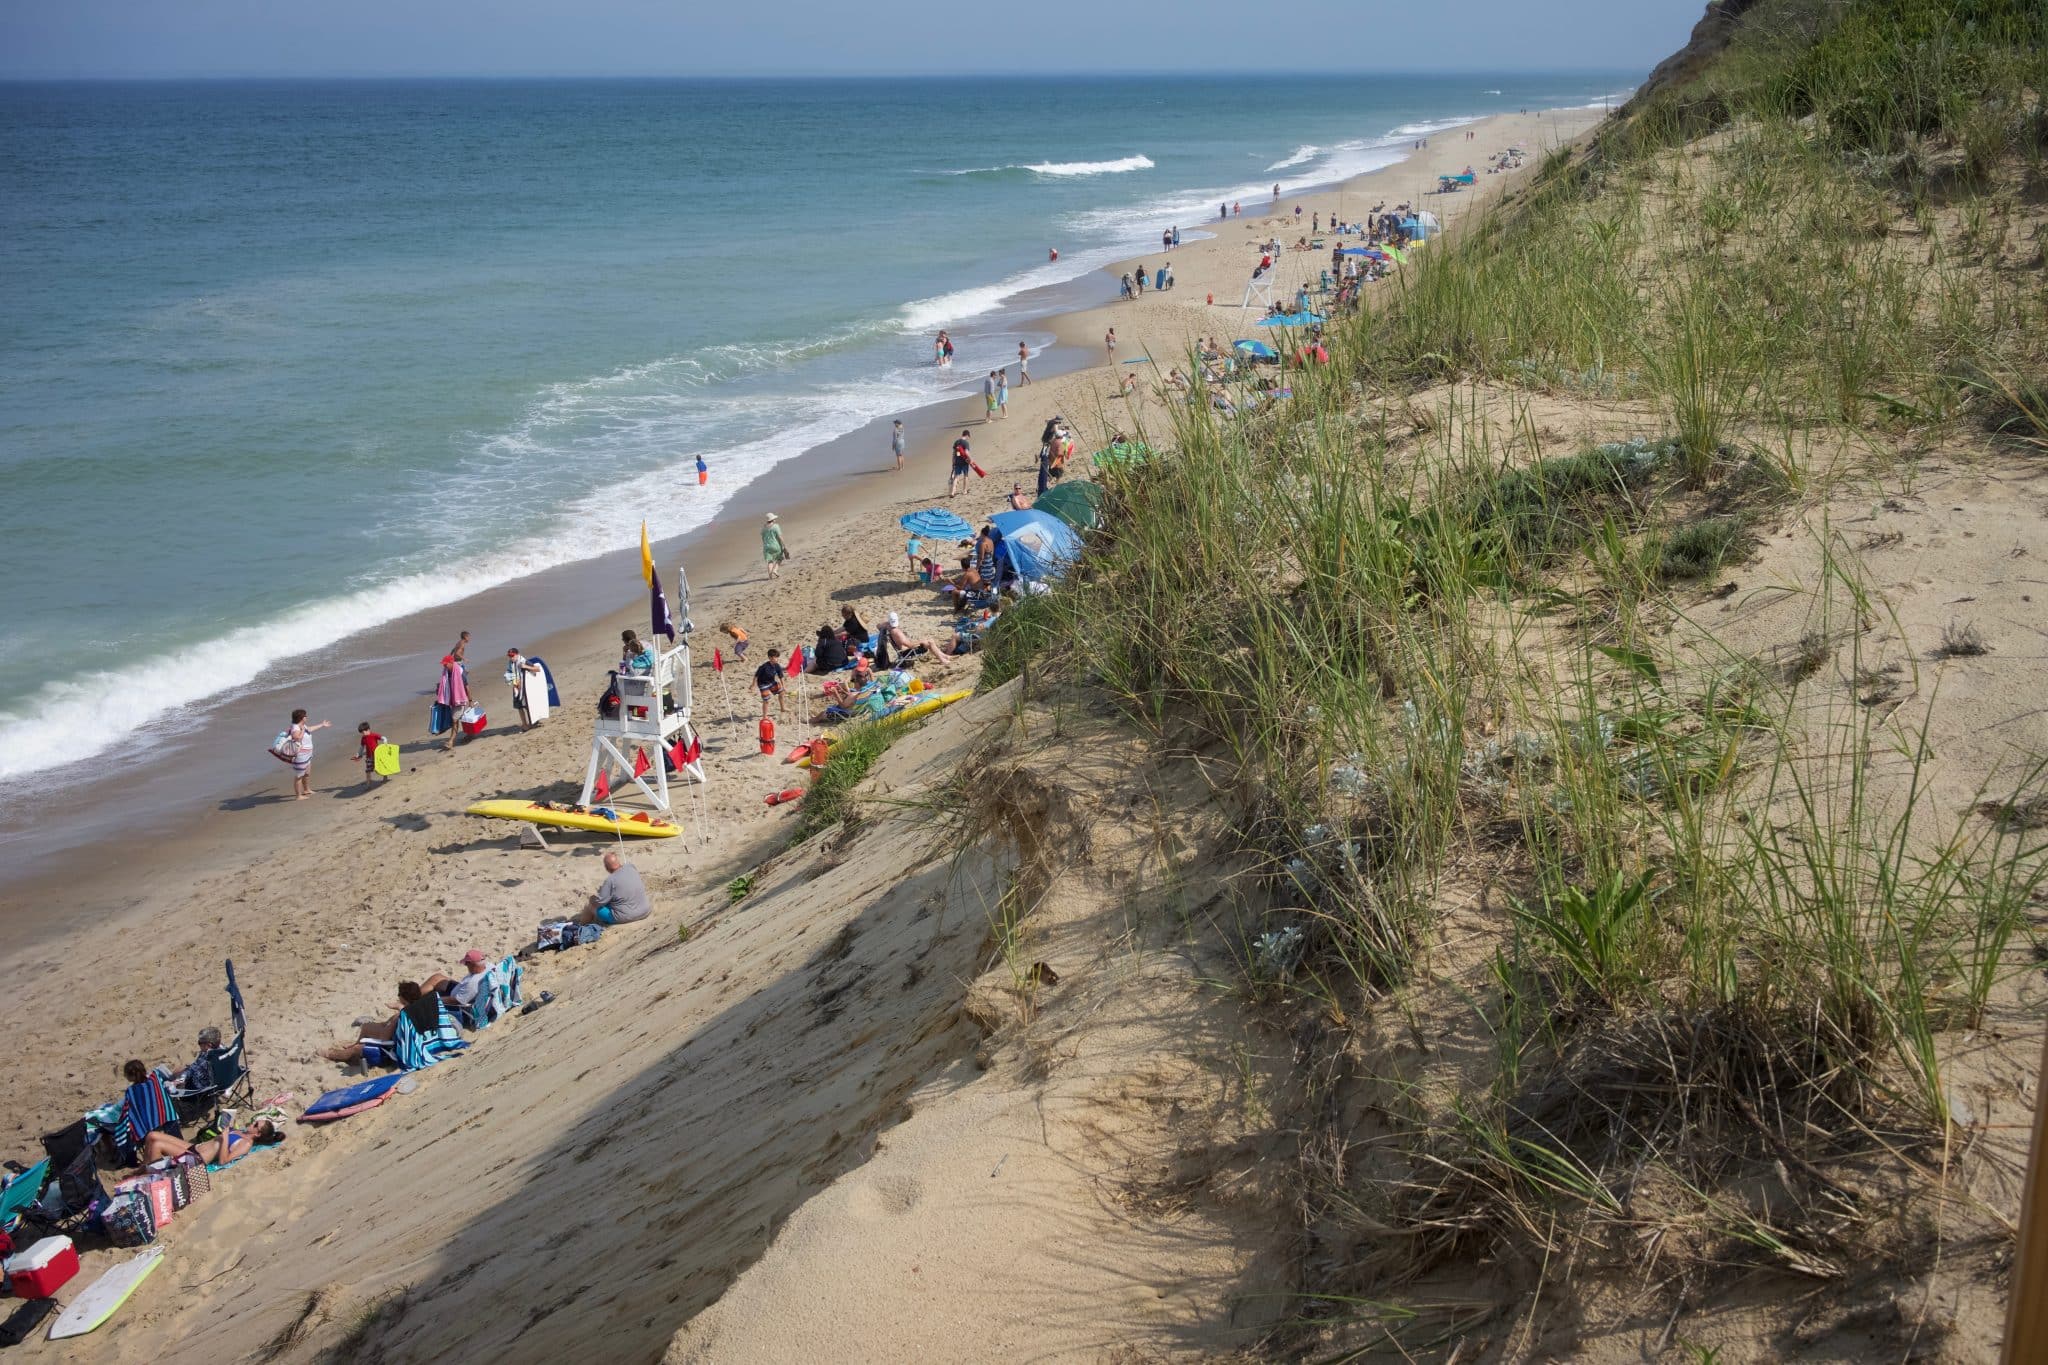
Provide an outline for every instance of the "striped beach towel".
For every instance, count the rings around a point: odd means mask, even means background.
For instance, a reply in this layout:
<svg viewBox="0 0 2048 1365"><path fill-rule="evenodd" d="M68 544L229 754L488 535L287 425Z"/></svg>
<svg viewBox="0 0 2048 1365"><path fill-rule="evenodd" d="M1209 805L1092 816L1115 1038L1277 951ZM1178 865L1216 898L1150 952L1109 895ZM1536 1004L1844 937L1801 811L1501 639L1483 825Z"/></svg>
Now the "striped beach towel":
<svg viewBox="0 0 2048 1365"><path fill-rule="evenodd" d="M400 1015L393 1038L390 1042L362 1039L364 1061L371 1066L396 1065L406 1071L424 1069L468 1047L438 995L430 994ZM415 1020L416 1010L421 1018L432 1017L434 1023L424 1032ZM430 1005L433 1012L429 1017L425 1011Z"/></svg>
<svg viewBox="0 0 2048 1365"><path fill-rule="evenodd" d="M122 1124L121 1145L139 1150L144 1138L151 1132L161 1130L177 1135L181 1135L174 1102L162 1077L153 1072L142 1081L131 1085L126 1090L122 1104Z"/></svg>
<svg viewBox="0 0 2048 1365"><path fill-rule="evenodd" d="M453 1012L460 1025L473 1031L485 1028L499 1018L522 1006L521 989L523 969L514 956L508 955L488 969L471 1005L455 1005Z"/></svg>

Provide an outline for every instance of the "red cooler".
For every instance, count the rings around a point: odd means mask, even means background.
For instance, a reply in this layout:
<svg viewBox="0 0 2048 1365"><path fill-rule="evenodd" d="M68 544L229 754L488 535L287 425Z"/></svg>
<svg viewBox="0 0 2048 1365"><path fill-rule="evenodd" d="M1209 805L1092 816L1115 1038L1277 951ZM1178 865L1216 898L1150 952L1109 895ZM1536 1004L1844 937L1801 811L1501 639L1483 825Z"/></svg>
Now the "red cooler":
<svg viewBox="0 0 2048 1365"><path fill-rule="evenodd" d="M12 1295L24 1299L47 1298L77 1274L80 1261L70 1239L64 1235L42 1238L25 1250L5 1260L5 1270Z"/></svg>

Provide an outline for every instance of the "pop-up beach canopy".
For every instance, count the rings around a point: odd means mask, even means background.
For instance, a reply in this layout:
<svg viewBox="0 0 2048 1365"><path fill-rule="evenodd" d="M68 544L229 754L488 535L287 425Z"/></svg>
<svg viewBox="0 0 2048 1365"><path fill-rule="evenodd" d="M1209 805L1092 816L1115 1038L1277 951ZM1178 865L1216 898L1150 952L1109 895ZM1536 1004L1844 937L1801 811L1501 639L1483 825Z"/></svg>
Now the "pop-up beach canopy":
<svg viewBox="0 0 2048 1365"><path fill-rule="evenodd" d="M970 539L974 534L973 526L953 512L942 508L930 508L906 514L899 518L899 525L921 538L937 541Z"/></svg>
<svg viewBox="0 0 2048 1365"><path fill-rule="evenodd" d="M1002 536L1012 565L1025 580L1032 581L1057 577L1067 563L1080 553L1080 539L1067 524L1049 513L1032 510L996 512L990 520Z"/></svg>
<svg viewBox="0 0 2048 1365"><path fill-rule="evenodd" d="M1271 327L1305 327L1325 322L1326 318L1322 315L1309 312L1273 315L1263 320L1263 325Z"/></svg>
<svg viewBox="0 0 2048 1365"><path fill-rule="evenodd" d="M1056 485L1035 499L1032 510L1048 512L1079 532L1098 525L1102 490L1100 485L1084 480L1075 480Z"/></svg>

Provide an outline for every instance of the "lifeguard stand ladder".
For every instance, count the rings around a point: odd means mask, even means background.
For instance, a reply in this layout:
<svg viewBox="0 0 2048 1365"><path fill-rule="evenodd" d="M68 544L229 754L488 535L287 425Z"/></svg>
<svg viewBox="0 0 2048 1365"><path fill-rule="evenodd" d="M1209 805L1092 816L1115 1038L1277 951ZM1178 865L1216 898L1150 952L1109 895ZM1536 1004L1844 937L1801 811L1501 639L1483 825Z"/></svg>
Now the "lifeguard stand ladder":
<svg viewBox="0 0 2048 1365"><path fill-rule="evenodd" d="M671 810L668 769L664 755L679 742L688 749L698 737L692 725L692 685L687 636L674 648L657 655L651 675L619 675L617 681L620 703L617 716L597 718L579 805L590 805L598 773L615 765L663 814ZM651 745L653 764L646 775L633 774L632 750ZM683 765L681 773L698 784L707 781L700 756ZM673 697L674 709L664 709L663 696Z"/></svg>

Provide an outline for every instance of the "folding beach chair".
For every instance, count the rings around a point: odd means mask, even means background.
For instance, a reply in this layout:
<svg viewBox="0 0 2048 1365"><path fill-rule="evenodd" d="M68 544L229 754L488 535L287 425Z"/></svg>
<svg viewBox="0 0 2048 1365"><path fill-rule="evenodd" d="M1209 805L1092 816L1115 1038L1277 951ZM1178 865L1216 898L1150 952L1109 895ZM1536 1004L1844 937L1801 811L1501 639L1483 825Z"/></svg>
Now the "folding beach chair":
<svg viewBox="0 0 2048 1365"><path fill-rule="evenodd" d="M523 969L515 957L509 955L487 970L471 1005L454 1005L452 1011L460 1026L475 1031L484 1029L497 1019L520 1008L523 1003L521 996Z"/></svg>
<svg viewBox="0 0 2048 1365"><path fill-rule="evenodd" d="M231 1040L206 1052L204 1057L210 1076L210 1083L183 1090L173 1087L170 1091L181 1119L192 1122L215 1116L224 1104L245 1105L252 1102L253 1093L246 1063L246 1010L235 976L232 961L227 959L224 964L234 1032Z"/></svg>
<svg viewBox="0 0 2048 1365"><path fill-rule="evenodd" d="M395 1065L408 1072L431 1066L465 1049L468 1045L438 994L429 993L402 1011L391 1041L361 1039L365 1064L372 1066ZM422 1021L428 1021L426 1029L421 1027Z"/></svg>
<svg viewBox="0 0 2048 1365"><path fill-rule="evenodd" d="M47 1157L10 1180L0 1192L0 1232L12 1232L20 1223L24 1214L34 1206L42 1192L49 1173L50 1163Z"/></svg>

